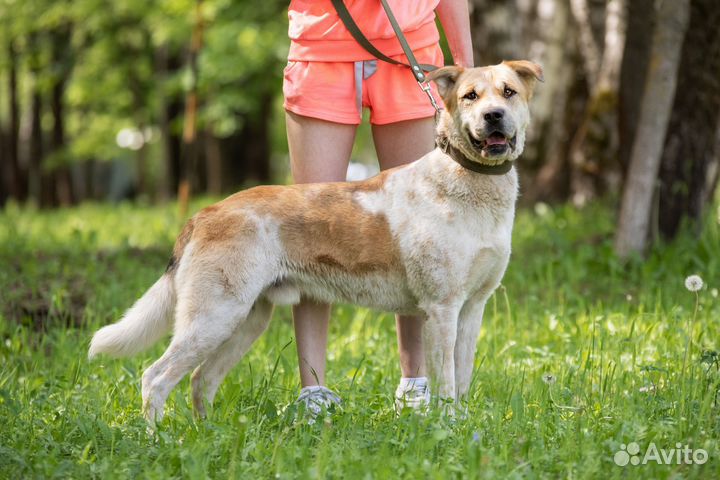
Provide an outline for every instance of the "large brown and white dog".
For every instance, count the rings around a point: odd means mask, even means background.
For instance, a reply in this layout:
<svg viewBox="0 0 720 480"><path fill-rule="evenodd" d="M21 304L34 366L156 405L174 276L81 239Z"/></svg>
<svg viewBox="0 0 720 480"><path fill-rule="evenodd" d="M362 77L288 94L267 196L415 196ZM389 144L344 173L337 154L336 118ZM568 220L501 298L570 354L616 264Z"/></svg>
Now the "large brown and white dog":
<svg viewBox="0 0 720 480"><path fill-rule="evenodd" d="M238 193L197 213L185 226L177 241L166 273L128 310L120 322L100 329L91 340L90 357L100 353L121 356L137 353L160 339L174 325L173 339L162 357L142 374L143 409L149 421L160 420L169 391L192 369L193 405L202 416L226 374L239 360L268 325L274 304L294 304L303 296L325 302L347 302L393 312L419 314L425 319L424 332L426 364L434 392L442 398L459 399L469 388L476 345L486 301L498 285L508 264L518 182L511 164L522 152L529 119L528 103L536 80L542 79L541 67L529 61L513 61L482 68L444 67L432 73L446 107L438 120L438 148L411 164L384 172L362 182L257 187Z"/></svg>

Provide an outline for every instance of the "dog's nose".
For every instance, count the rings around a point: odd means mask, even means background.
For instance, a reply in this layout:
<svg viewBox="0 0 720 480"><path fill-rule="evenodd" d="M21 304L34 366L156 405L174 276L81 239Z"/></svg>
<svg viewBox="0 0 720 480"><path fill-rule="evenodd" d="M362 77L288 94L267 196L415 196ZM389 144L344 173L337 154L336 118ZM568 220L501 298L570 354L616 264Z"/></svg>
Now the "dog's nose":
<svg viewBox="0 0 720 480"><path fill-rule="evenodd" d="M484 119L489 123L496 123L503 119L504 113L505 113L503 109L494 109L484 113Z"/></svg>

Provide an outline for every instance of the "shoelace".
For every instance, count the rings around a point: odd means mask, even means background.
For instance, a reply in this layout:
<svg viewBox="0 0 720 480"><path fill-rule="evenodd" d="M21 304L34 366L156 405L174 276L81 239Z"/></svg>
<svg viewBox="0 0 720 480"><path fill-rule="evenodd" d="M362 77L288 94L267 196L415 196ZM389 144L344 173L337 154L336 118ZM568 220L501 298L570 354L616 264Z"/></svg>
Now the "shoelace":
<svg viewBox="0 0 720 480"><path fill-rule="evenodd" d="M396 392L396 398L399 400L407 399L424 398L426 397L428 389L427 385L423 386L413 386L401 392Z"/></svg>
<svg viewBox="0 0 720 480"><path fill-rule="evenodd" d="M318 415L323 409L327 409L330 405L335 404L339 405L342 402L339 396L324 386L320 386L319 388L304 388L298 398L296 403L303 403L310 412L314 415Z"/></svg>

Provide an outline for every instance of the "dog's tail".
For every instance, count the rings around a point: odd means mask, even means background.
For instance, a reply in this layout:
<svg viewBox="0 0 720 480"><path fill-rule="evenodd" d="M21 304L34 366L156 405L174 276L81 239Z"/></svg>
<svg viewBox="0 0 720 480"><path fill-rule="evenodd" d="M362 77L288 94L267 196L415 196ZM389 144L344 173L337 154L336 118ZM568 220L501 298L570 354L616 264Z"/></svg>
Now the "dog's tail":
<svg viewBox="0 0 720 480"><path fill-rule="evenodd" d="M92 358L101 353L116 357L130 356L138 353L148 348L163 337L172 327L175 308L177 298L175 284L178 267L187 245L190 241L194 228L194 220L190 218L176 241L172 256L164 274L123 316L117 323L103 327L95 333L91 341L88 356Z"/></svg>
<svg viewBox="0 0 720 480"><path fill-rule="evenodd" d="M92 358L101 353L114 357L121 357L134 355L148 348L163 337L171 329L176 298L172 275L166 273L129 309L117 323L103 327L93 336L90 346L88 356Z"/></svg>

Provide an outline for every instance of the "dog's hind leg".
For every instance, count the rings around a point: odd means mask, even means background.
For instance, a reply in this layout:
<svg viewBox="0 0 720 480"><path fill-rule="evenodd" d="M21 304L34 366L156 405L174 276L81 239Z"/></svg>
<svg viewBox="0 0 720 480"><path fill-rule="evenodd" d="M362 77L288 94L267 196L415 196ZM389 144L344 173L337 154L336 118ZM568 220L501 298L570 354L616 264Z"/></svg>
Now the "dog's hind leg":
<svg viewBox="0 0 720 480"><path fill-rule="evenodd" d="M273 304L263 298L259 298L255 303L246 319L240 322L237 326L231 337L209 356L192 374L192 398L196 413L201 417L206 417L206 406L212 404L218 388L229 371L239 362L255 341L265 330L271 318L273 308Z"/></svg>
<svg viewBox="0 0 720 480"><path fill-rule="evenodd" d="M175 334L166 352L143 375L142 388L143 408L146 419L151 423L162 419L164 404L170 392L184 376L201 363L214 351L230 338L237 325L248 315L251 305L244 305L234 298L225 296L212 302L205 302L205 307L199 311L191 314L192 309L179 305Z"/></svg>

